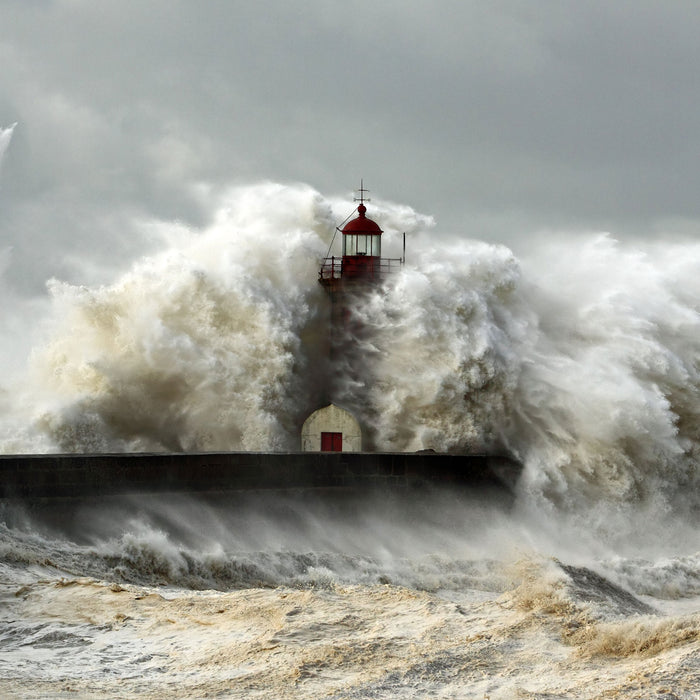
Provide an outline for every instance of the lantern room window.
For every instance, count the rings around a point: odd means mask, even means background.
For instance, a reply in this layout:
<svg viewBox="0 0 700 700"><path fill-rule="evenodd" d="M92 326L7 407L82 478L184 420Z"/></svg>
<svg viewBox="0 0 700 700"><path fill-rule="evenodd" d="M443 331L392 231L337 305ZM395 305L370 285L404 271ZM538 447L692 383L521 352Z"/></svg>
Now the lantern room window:
<svg viewBox="0 0 700 700"><path fill-rule="evenodd" d="M349 256L364 255L368 256L381 257L381 235L349 234L343 235L343 256Z"/></svg>

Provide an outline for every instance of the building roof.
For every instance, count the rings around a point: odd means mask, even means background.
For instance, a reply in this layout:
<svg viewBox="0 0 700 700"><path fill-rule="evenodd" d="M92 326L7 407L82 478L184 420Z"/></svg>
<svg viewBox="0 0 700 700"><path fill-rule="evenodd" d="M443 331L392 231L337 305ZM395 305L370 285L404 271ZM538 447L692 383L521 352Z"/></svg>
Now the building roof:
<svg viewBox="0 0 700 700"><path fill-rule="evenodd" d="M359 216L346 224L342 231L344 235L349 234L380 235L382 234L382 230L376 222L366 217L366 207L361 203L357 209Z"/></svg>

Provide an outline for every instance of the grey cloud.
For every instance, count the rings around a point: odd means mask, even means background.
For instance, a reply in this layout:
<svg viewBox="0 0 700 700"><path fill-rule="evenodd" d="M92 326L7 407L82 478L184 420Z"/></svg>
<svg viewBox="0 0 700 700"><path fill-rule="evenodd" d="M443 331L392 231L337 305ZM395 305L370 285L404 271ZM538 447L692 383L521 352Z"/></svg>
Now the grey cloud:
<svg viewBox="0 0 700 700"><path fill-rule="evenodd" d="M0 126L18 123L0 175L0 236L14 251L8 278L27 291L38 291L50 274L76 280L84 273L71 262L83 255L98 269L125 265L147 246L133 222L148 217L177 219L197 225L207 219L194 185L204 182L213 187L261 179L305 181L326 193L348 192L362 175L378 196L405 202L437 219L436 234L470 235L522 246L529 232L542 228L605 228L621 236L646 236L673 219L692 232L700 214L696 192L699 99L697 72L700 16L693 3L621 2L453 2L430 3L222 2L94 2L58 0L51 2L1 2L0 57L3 67Z"/></svg>

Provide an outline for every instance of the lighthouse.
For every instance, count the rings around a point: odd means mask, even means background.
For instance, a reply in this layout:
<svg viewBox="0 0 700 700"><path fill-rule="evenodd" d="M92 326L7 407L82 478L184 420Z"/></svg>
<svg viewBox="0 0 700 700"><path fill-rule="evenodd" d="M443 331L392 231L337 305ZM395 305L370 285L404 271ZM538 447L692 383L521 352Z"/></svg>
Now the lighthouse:
<svg viewBox="0 0 700 700"><path fill-rule="evenodd" d="M350 384L358 388L359 396L354 397L356 402L361 399L362 389L373 381L369 361L362 353L362 340L366 340L367 331L359 320L357 311L371 293L377 291L388 277L403 265L405 257L405 237L404 242L404 258L382 258L382 230L377 222L367 216L367 192L361 180L357 207L337 230L341 235L341 256L330 255L322 260L319 272L319 282L327 291L331 304L329 331L330 356L332 371L327 394L331 403L308 417L302 429L302 450L307 451L360 451L365 447L362 433L372 433L371 426L361 426L351 411L335 404L336 396L343 393L342 386Z"/></svg>

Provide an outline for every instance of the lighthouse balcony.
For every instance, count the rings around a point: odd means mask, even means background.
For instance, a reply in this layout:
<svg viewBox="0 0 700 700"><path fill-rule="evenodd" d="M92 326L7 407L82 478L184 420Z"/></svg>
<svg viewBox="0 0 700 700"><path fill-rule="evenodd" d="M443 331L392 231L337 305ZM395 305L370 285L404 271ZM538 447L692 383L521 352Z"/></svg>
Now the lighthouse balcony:
<svg viewBox="0 0 700 700"><path fill-rule="evenodd" d="M397 271L403 264L403 260L399 258L392 259L361 255L334 257L325 258L321 265L319 273L319 282L328 287L338 280L373 280L380 281L388 275Z"/></svg>

